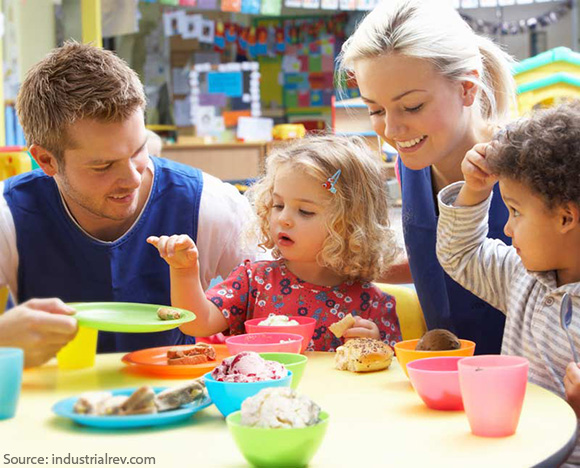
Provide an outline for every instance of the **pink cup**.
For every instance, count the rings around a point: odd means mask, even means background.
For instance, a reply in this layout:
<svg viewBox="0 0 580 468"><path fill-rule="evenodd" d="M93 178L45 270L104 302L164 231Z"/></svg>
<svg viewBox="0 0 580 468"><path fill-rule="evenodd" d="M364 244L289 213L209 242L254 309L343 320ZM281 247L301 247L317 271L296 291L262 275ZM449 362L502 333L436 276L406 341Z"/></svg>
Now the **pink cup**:
<svg viewBox="0 0 580 468"><path fill-rule="evenodd" d="M518 425L526 389L529 363L526 358L516 356L500 355L484 355L461 359L458 363L460 386L465 410L473 435L488 437L504 437L514 434Z"/></svg>

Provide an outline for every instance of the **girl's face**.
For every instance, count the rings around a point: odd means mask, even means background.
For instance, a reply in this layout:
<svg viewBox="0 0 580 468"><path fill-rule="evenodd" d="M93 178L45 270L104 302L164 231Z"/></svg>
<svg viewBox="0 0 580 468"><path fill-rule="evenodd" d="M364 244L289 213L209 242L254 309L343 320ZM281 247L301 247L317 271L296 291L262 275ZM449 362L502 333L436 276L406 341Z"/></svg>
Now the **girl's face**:
<svg viewBox="0 0 580 468"><path fill-rule="evenodd" d="M270 216L270 235L283 257L290 262L315 262L328 233L325 223L327 211L331 194L323 188L321 182L303 171L294 169L288 165L278 169L275 179L273 193L273 204Z"/></svg>
<svg viewBox="0 0 580 468"><path fill-rule="evenodd" d="M397 149L405 165L410 169L419 170L441 161L452 154L455 148L464 148L470 129L470 112L468 108L473 102L475 88L471 83L453 82L443 77L428 61L394 54L356 61L354 70L363 101L367 104L374 131Z"/></svg>

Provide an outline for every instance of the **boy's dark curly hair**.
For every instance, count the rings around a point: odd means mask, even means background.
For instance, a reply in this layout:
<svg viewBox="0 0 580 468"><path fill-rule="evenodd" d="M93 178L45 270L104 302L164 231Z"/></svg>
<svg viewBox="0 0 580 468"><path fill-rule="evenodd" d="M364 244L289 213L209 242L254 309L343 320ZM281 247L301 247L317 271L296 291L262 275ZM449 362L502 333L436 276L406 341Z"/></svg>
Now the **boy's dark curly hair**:
<svg viewBox="0 0 580 468"><path fill-rule="evenodd" d="M524 184L544 199L548 208L552 209L568 202L580 203L580 101L573 101L549 109L536 111L531 117L521 119L509 125L495 135L491 146L485 154L492 172L501 178L508 178Z"/></svg>

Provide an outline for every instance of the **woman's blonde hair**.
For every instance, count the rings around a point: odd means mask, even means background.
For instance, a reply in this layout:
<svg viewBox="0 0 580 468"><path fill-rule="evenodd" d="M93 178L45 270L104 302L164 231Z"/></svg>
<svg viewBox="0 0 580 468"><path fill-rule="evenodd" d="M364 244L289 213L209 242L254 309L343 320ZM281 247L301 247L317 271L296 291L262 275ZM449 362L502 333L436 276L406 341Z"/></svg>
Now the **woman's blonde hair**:
<svg viewBox="0 0 580 468"><path fill-rule="evenodd" d="M336 193L331 194L326 220L328 235L317 258L319 264L332 270L348 279L369 280L375 279L391 265L398 251L394 235L389 223L386 183L382 176L381 163L378 156L373 156L368 147L361 138L329 135L310 137L295 141L274 151L267 159L265 176L250 189L248 194L253 203L258 218L260 245L273 251L274 258L280 258L281 254L270 234L270 219L273 203L273 193L276 174L283 167L290 166L293 171L305 173L317 179L322 185L340 169L341 173L335 185Z"/></svg>
<svg viewBox="0 0 580 468"><path fill-rule="evenodd" d="M445 77L454 81L468 81L477 85L479 90L475 108L486 121L500 123L508 117L510 106L515 99L515 85L511 71L513 59L489 39L478 35L471 29L449 2L430 0L384 0L366 16L354 32L344 44L338 59L340 69L343 73L352 74L352 67L357 60L372 58L394 53L408 57L428 60Z"/></svg>

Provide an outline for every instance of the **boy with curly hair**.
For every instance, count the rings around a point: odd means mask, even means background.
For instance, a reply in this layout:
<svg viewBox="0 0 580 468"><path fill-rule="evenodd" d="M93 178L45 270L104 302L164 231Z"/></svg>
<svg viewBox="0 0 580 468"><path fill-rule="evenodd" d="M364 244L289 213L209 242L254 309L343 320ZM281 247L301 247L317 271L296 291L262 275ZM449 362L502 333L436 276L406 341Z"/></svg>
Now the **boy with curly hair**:
<svg viewBox="0 0 580 468"><path fill-rule="evenodd" d="M465 181L451 184L439 193L440 218L438 228L437 254L445 270L459 283L506 314L506 322L501 353L524 356L529 360L529 380L567 399L576 413L580 417L580 370L573 357L565 332L560 326L559 311L564 294L569 294L576 309L580 309L580 104L576 102L537 112L533 116L517 121L498 133L490 144L479 144L466 154L462 164ZM504 228L506 235L512 238L513 246L507 246L502 241L486 238L488 209L493 187L498 180L503 200L509 210L509 218ZM576 314L570 326L576 347L580 346L580 314ZM568 462L580 461L578 446Z"/></svg>

